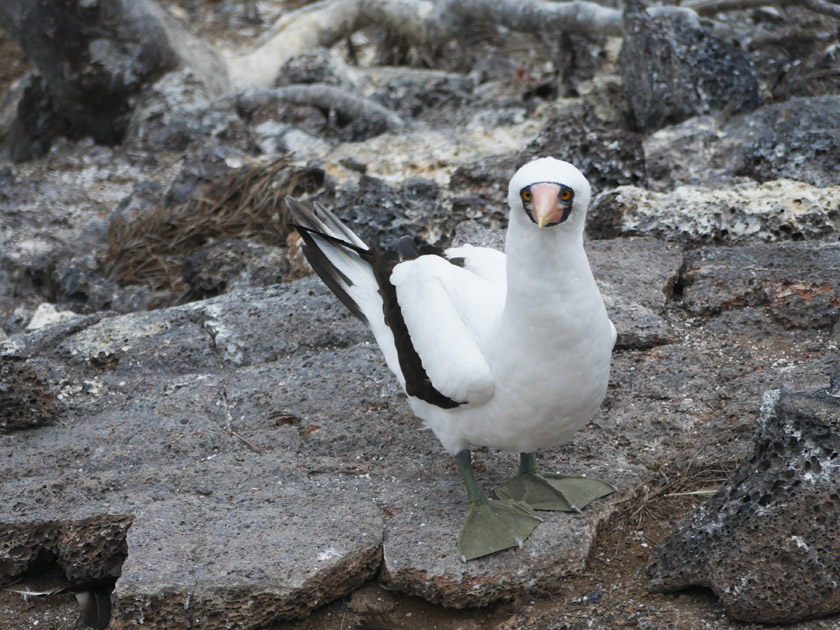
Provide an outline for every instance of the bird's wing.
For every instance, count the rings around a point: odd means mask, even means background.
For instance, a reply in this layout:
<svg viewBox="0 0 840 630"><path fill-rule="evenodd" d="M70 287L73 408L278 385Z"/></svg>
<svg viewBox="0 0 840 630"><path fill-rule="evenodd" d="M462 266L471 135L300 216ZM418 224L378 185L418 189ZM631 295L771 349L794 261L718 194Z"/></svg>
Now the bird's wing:
<svg viewBox="0 0 840 630"><path fill-rule="evenodd" d="M495 388L493 375L482 351L482 342L487 339L503 308L505 295L504 272L504 254L491 250L467 247L447 250L446 256L428 255L397 264L391 273L390 282L396 289L397 302L412 345L432 386L447 398L460 404L482 404L491 398Z"/></svg>
<svg viewBox="0 0 840 630"><path fill-rule="evenodd" d="M489 399L494 391L492 375L480 348L479 341L487 336L489 327L501 312L504 300L504 253L466 246L445 251L406 237L400 240L392 250L383 251L370 247L328 210L316 203L312 211L291 198L286 199L294 221L293 225L304 240L304 253L315 271L349 310L368 324L390 368L408 394L441 408L449 409L465 404L479 404Z"/></svg>

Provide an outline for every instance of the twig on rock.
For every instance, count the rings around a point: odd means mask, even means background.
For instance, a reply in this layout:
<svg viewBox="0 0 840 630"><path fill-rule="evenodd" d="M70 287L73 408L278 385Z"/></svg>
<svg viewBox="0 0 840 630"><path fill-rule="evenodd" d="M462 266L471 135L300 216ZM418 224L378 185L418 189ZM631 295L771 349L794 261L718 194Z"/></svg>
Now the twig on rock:
<svg viewBox="0 0 840 630"><path fill-rule="evenodd" d="M228 434L239 439L255 452L262 455L265 452L259 446L237 431L232 426L232 416L230 412L229 406L226 393L222 391L222 403L223 401L226 417L226 429Z"/></svg>

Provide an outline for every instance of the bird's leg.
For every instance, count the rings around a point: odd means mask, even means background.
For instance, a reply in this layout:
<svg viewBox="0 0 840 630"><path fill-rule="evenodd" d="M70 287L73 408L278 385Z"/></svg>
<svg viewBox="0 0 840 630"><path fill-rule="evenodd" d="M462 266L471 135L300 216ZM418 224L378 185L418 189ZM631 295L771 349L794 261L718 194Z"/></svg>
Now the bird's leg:
<svg viewBox="0 0 840 630"><path fill-rule="evenodd" d="M455 461L466 485L469 505L468 514L459 536L457 547L458 553L463 561L470 560L515 546L521 547L524 541L541 520L527 504L507 499L489 500L476 482L471 463L471 455L469 449L463 449L455 455Z"/></svg>
<svg viewBox="0 0 840 630"><path fill-rule="evenodd" d="M537 465L535 453L521 453L519 473L494 491L499 498L525 502L536 510L553 510L578 512L595 499L605 496L616 490L611 484L596 478L563 475L556 473L542 473Z"/></svg>

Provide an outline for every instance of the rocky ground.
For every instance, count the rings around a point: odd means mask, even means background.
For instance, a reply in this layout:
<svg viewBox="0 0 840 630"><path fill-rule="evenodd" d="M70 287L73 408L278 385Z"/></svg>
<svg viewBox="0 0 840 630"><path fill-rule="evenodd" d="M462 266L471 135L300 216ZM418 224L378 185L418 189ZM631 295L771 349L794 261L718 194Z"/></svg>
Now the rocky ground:
<svg viewBox="0 0 840 630"><path fill-rule="evenodd" d="M373 69L365 76L374 97L412 122L407 128L383 132L332 118L315 107L271 105L245 109L208 98L187 72L174 72L157 83L138 106L127 140L114 148L60 137L42 158L2 164L0 176L0 580L12 590L0 590L0 628L82 628L73 593L24 598L13 590L47 591L71 584L112 601L111 627L194 628L754 628L763 616L749 589L734 589L716 572L696 569L676 593L652 593L674 585L649 557L678 557L669 546L699 506L727 506L734 496L749 514L772 514L773 530L749 529L747 541L785 532L786 557L749 563L750 546L724 547L750 584L760 584L776 605L813 578L795 554L804 544L830 584L837 558L837 474L837 428L805 402L776 413L768 390L815 393L827 389L840 361L840 152L836 22L804 12L759 9L708 24L709 31L739 34L751 57L756 103L746 81L738 113L716 104L654 129L654 106L639 93L629 123L615 99L616 69L632 67L617 38L535 39L518 48L498 32L476 32L473 73L455 63L435 71ZM588 427L568 445L542 453L545 468L601 476L620 489L578 515L549 514L523 547L463 565L453 549L465 502L459 476L431 433L420 429L367 333L302 265L295 239L287 240L282 199L288 193L328 204L367 239L386 242L417 231L429 239L500 246L505 222L504 187L516 163L539 154L556 154L580 165L599 193L590 210L587 250L619 336L607 399ZM231 4L173 6L209 41L247 43L260 26ZM840 626L831 587L789 617L830 616L785 625L800 630ZM481 449L476 453L478 480L489 489L514 472L515 456ZM334 63L324 51L290 64L287 73L330 75ZM381 43L373 31L355 36L356 55L365 61ZM774 494L735 492L767 469ZM822 498L816 514L801 512L803 484ZM5 44L6 68L25 68L17 52ZM766 438L774 412L781 432ZM768 578L762 564L784 568Z"/></svg>

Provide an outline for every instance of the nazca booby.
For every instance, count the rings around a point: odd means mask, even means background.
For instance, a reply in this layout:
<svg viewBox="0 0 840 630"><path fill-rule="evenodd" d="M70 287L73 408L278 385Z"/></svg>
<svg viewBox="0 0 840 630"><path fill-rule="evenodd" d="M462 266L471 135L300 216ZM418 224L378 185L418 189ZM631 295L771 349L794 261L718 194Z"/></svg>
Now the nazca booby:
<svg viewBox="0 0 840 630"><path fill-rule="evenodd" d="M508 198L510 214L504 251L466 245L445 250L404 238L390 251L367 245L332 213L317 203L311 211L292 198L286 200L310 264L332 291L353 313L368 324L390 368L407 394L412 411L428 425L457 464L467 488L470 509L456 546L463 561L520 545L540 521L533 510L578 511L588 503L615 490L611 485L598 479L539 472L534 451L565 443L592 418L605 396L616 333L595 282L583 246L584 221L592 190L584 175L570 163L549 157L527 162L510 180ZM477 484L471 466L470 446L486 446L520 453L520 473L496 490L497 499L489 500Z"/></svg>

